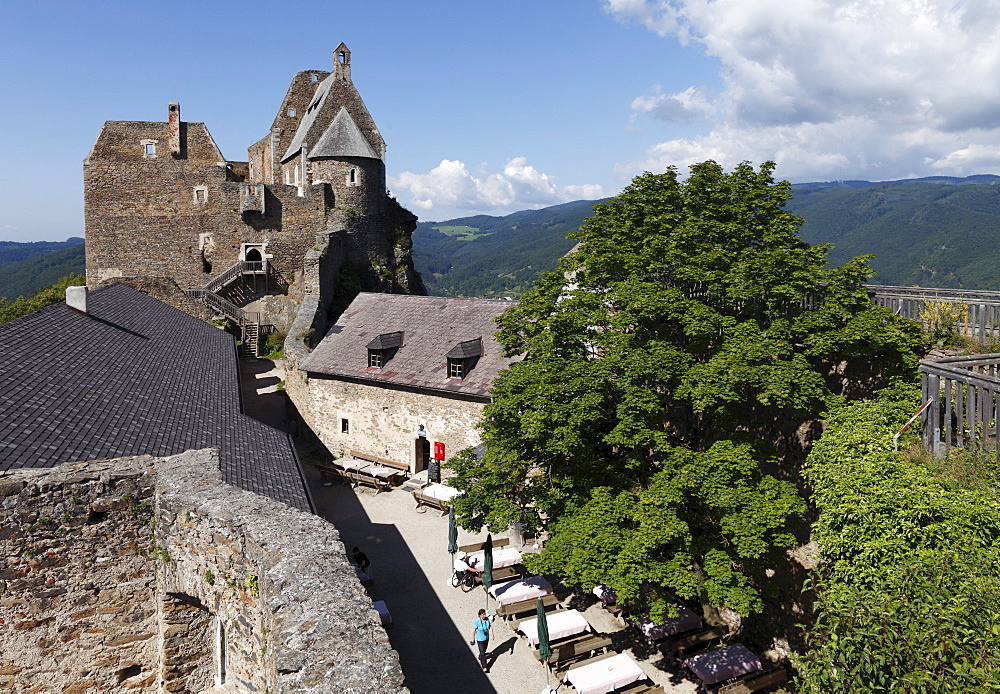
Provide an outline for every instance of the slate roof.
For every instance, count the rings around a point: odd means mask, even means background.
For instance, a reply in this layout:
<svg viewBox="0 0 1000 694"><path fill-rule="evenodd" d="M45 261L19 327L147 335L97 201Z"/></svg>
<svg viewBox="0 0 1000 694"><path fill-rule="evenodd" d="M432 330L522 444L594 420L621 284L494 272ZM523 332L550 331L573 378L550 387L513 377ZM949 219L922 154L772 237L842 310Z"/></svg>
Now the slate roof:
<svg viewBox="0 0 1000 694"><path fill-rule="evenodd" d="M360 157L378 159L379 157L366 139L346 108L342 106L333 120L318 142L310 151L308 157L311 159L319 157Z"/></svg>
<svg viewBox="0 0 1000 694"><path fill-rule="evenodd" d="M232 484L307 511L313 510L289 435L242 414L237 354L232 336L127 286L115 284L88 294L88 315L74 310L60 302L0 326L0 471L24 467L49 467L65 462L96 460L146 454L164 456L207 447L219 447L223 479Z"/></svg>
<svg viewBox="0 0 1000 694"><path fill-rule="evenodd" d="M488 398L488 389L500 370L509 366L516 358L504 358L493 335L497 328L494 319L517 302L511 301L464 299L388 294L360 293L300 368L310 374L351 379ZM482 354L465 379L449 378L446 355L459 344L482 338ZM382 368L368 367L367 345L378 335L396 331L404 332L404 343Z"/></svg>

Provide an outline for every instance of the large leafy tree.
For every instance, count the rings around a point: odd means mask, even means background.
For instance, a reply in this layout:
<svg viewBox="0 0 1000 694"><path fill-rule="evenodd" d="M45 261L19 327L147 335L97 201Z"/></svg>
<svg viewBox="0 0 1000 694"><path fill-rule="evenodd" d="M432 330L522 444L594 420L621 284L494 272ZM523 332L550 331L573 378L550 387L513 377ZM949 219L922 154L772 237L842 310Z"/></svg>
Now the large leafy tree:
<svg viewBox="0 0 1000 694"><path fill-rule="evenodd" d="M871 274L863 257L832 270L825 267L827 247L806 245L796 233L802 221L784 209L790 185L773 181L771 162L757 169L745 163L728 173L712 161L693 166L686 182L674 171L639 176L617 197L597 206L578 234L579 247L499 319L498 338L508 353L527 355L496 380L482 426L488 453L481 462L466 454L451 461L464 496L456 505L464 526L501 528L516 520L546 527L551 537L531 568L557 573L577 584L609 583L625 599L657 610L676 597L699 599L747 613L759 610L764 571L775 562L775 551L794 542L790 531L805 508L793 485L761 472L781 451L761 433L793 429L837 400L853 363L864 363L866 379L873 382L914 369L917 332L870 302L861 281Z"/></svg>

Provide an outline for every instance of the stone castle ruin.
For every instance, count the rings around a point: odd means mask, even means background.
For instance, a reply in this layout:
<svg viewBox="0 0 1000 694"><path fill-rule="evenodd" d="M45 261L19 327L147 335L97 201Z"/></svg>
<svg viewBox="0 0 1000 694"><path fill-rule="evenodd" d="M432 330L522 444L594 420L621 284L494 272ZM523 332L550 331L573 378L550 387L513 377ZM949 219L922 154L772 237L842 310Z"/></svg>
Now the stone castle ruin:
<svg viewBox="0 0 1000 694"><path fill-rule="evenodd" d="M20 469L0 479L0 690L21 693L156 692L369 692L404 693L403 674L379 617L355 575L335 528L321 518L222 482L217 449L205 449L162 459L145 456L90 463L73 463L50 469Z"/></svg>
<svg viewBox="0 0 1000 694"><path fill-rule="evenodd" d="M358 290L420 294L426 293L410 257L410 240L417 218L387 194L385 179L385 143L351 79L351 53L342 42L334 52L333 71L306 70L295 74L267 135L249 147L247 161L227 161L203 123L181 121L179 103L169 103L167 122L107 121L84 162L87 283L92 288L120 280L203 319L218 313L239 327L252 350L262 332L289 330L304 299L311 294L309 326L320 331L329 323L329 312L344 308Z"/></svg>
<svg viewBox="0 0 1000 694"><path fill-rule="evenodd" d="M410 237L417 220L385 190L385 143L350 78L351 54L343 43L335 50L333 71L306 70L295 75L267 136L249 147L247 161L227 161L204 124L181 121L179 103L170 103L166 122L107 121L84 163L87 278L91 301L82 287L75 301L6 323L8 346L69 320L82 331L73 349L34 349L29 359L33 373L61 377L22 396L46 413L76 412L74 423L59 423L28 416L16 437L19 458L0 455L0 635L0 690L28 693L155 692L406 692L399 660L332 524L287 502L272 483L275 456L262 455L258 464L239 454L236 467L227 464L238 442L205 412L243 417L238 392L231 392L234 355L195 329L188 341L176 313L116 283L123 283L201 319L224 316L255 353L258 337L270 331L289 332L290 343L308 348L359 291L425 294L410 257ZM184 382L209 385L226 381L215 394L184 400L178 395L183 368L162 366L164 354L207 371ZM82 401L83 373L91 373L114 392L134 396ZM139 392L113 357L130 345L136 348L131 373L151 390ZM106 440L130 450L94 463L86 448ZM143 399L173 408L183 427L170 429ZM171 455L161 444L189 446L176 432L189 431L202 449ZM250 442L270 454L275 444L262 434ZM23 374L11 369L15 392L25 391ZM153 388L142 375L150 370L165 381ZM222 441L202 441L205 428Z"/></svg>

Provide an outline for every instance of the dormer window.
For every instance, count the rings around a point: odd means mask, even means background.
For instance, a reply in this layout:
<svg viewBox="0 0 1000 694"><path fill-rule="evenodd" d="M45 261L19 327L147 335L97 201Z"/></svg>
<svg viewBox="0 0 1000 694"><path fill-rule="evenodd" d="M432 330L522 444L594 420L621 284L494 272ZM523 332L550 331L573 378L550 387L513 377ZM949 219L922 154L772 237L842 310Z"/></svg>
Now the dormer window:
<svg viewBox="0 0 1000 694"><path fill-rule="evenodd" d="M381 334L367 344L368 356L368 368L382 368L395 354L403 343L404 334L401 330L397 332L387 333Z"/></svg>
<svg viewBox="0 0 1000 694"><path fill-rule="evenodd" d="M448 352L446 356L448 364L448 378L464 379L474 367L482 354L482 338L475 339L459 343Z"/></svg>

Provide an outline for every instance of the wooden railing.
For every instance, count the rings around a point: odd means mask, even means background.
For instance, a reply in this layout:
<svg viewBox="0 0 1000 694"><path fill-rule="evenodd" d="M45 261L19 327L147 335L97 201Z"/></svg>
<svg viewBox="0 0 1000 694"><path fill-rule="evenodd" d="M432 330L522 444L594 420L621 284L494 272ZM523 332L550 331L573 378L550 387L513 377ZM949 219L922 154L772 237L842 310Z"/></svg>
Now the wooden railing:
<svg viewBox="0 0 1000 694"><path fill-rule="evenodd" d="M925 449L937 456L946 455L951 446L991 451L1000 459L1000 440L997 436L997 427L1000 422L1000 353L921 360L919 367L922 379L923 401L931 403L923 413L923 442Z"/></svg>
<svg viewBox="0 0 1000 694"><path fill-rule="evenodd" d="M892 310L896 314L919 323L923 323L924 313L928 305L938 303L959 305L962 316L955 324L956 333L985 342L1000 335L1000 291L974 291L953 289L875 285L866 285L874 303Z"/></svg>

